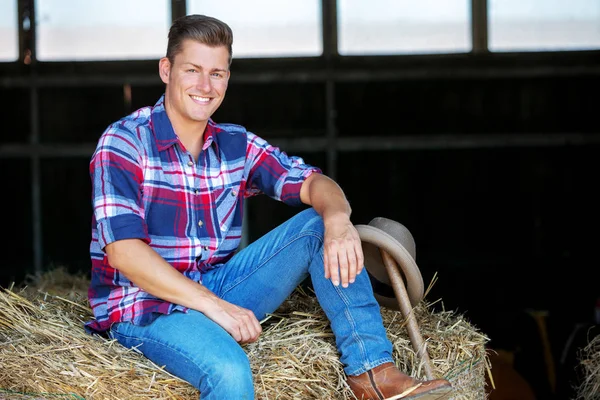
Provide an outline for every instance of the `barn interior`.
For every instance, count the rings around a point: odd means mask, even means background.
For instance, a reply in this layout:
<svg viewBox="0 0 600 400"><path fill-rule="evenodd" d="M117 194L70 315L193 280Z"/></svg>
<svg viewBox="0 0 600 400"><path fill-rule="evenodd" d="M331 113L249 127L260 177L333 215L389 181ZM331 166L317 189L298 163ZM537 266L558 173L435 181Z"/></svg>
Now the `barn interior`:
<svg viewBox="0 0 600 400"><path fill-rule="evenodd" d="M366 224L377 216L402 222L415 236L418 266L426 284L437 278L427 298L441 308L458 311L490 337L490 349L511 354L511 368L525 380L538 399L573 399L577 378L577 350L595 334L600 320L600 290L596 243L600 221L598 210L600 75L600 2L593 0L425 0L418 2L391 0L220 1L188 0L141 0L90 2L55 0L1 0L0 5L0 104L3 124L0 136L0 168L3 172L3 223L1 288L58 266L81 274L90 272L91 185L88 165L98 139L108 125L143 106L153 105L165 90L158 74L158 60L164 56L168 29L173 20L186 14L206 14L225 20L234 30L233 60L227 97L212 119L241 125L292 155L298 155L337 181L348 197L354 224ZM264 196L247 198L243 244L249 244L299 211ZM500 399L501 388L490 394Z"/></svg>

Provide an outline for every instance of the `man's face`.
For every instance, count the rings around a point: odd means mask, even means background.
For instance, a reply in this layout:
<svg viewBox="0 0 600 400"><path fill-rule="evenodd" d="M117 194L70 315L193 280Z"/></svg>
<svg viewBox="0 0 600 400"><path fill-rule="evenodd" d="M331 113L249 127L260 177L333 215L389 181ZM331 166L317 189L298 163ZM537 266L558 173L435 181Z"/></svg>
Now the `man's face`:
<svg viewBox="0 0 600 400"><path fill-rule="evenodd" d="M191 40L185 40L182 44L181 51L176 55L172 65L166 57L160 60L159 67L161 79L166 85L167 109L172 120L182 122L206 122L218 108L223 100L227 89L229 77L229 54L226 46L213 47Z"/></svg>

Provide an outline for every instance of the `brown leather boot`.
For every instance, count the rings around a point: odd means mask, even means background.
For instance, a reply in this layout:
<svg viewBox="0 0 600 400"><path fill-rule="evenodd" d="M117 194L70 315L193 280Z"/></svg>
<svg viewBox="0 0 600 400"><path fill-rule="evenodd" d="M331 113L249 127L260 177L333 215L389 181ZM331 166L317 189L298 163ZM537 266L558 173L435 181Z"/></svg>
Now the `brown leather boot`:
<svg viewBox="0 0 600 400"><path fill-rule="evenodd" d="M381 400L396 396L403 394L404 396L396 398L404 400L441 400L450 395L452 388L451 383L444 379L437 379L429 381L423 381L417 380L403 373L392 363L385 363L357 376L347 376L347 382L355 395L360 400Z"/></svg>

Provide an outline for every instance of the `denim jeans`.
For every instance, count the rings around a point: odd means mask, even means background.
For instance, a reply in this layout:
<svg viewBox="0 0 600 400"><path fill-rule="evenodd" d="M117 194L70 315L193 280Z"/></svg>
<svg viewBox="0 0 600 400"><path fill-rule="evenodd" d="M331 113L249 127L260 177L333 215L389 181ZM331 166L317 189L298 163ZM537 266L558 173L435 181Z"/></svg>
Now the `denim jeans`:
<svg viewBox="0 0 600 400"><path fill-rule="evenodd" d="M357 375L386 362L392 362L392 346L387 338L379 307L374 297L368 274L364 271L346 288L335 286L324 276L323 247L324 225L320 216L311 208L299 213L235 255L226 263L203 275L203 284L222 299L253 311L258 320L275 311L302 281L309 276L317 298L330 322L345 373L349 375ZM160 317L147 326L135 326L129 323L117 323L111 329L111 336L127 347L136 347L150 360L193 385L200 391L202 400L221 399L254 399L254 394L251 371L247 356L242 347L221 327L199 312L191 310L187 313L178 312Z"/></svg>

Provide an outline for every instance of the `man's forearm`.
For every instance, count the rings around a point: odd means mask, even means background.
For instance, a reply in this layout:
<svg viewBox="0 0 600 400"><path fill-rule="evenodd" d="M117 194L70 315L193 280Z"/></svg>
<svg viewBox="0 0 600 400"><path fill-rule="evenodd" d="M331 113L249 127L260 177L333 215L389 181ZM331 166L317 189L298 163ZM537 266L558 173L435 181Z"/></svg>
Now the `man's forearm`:
<svg viewBox="0 0 600 400"><path fill-rule="evenodd" d="M147 244L138 239L126 239L109 244L106 248L110 265L118 270L137 286L154 296L166 301L204 312L216 302L217 297L202 285L187 278L169 264Z"/></svg>
<svg viewBox="0 0 600 400"><path fill-rule="evenodd" d="M328 220L342 217L349 217L351 213L351 208L342 190L337 183L325 175L319 174L312 174L305 182L301 190L301 199L303 203L310 205L321 215L326 224Z"/></svg>
<svg viewBox="0 0 600 400"><path fill-rule="evenodd" d="M187 278L169 264L147 244L138 239L129 239L115 242L105 246L110 265L117 269L136 285L145 291L163 300L199 311L226 330L237 342L244 343L256 341L261 333L262 329L259 322L251 311L221 299L202 285Z"/></svg>

